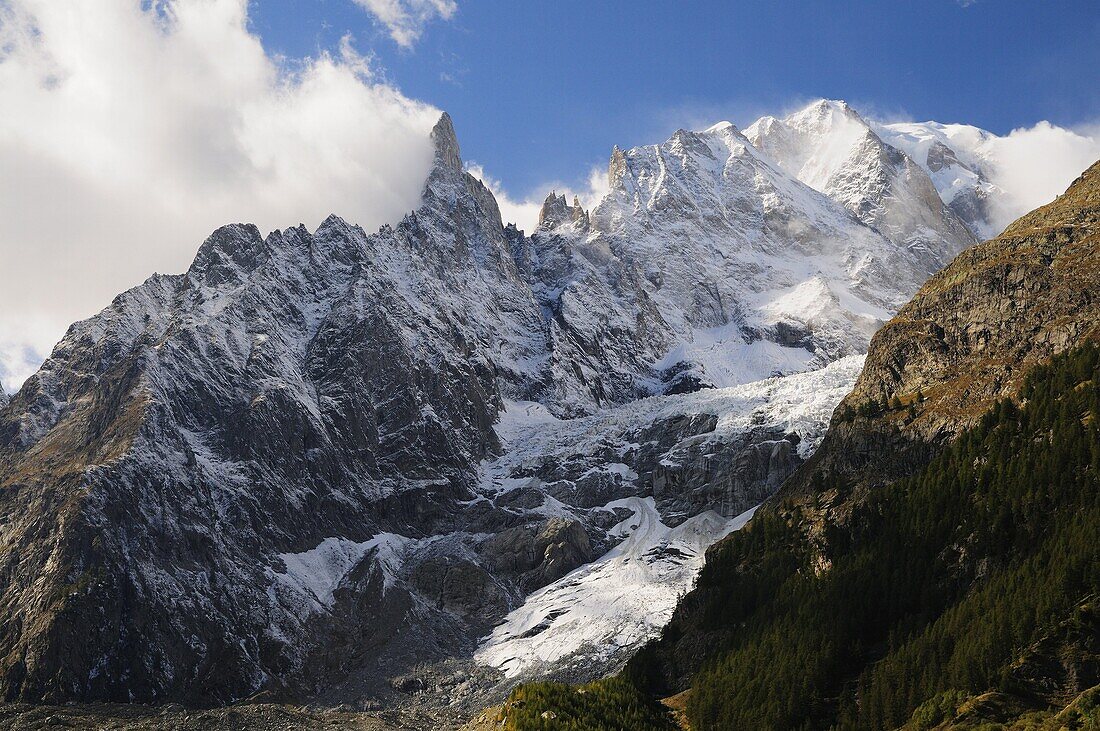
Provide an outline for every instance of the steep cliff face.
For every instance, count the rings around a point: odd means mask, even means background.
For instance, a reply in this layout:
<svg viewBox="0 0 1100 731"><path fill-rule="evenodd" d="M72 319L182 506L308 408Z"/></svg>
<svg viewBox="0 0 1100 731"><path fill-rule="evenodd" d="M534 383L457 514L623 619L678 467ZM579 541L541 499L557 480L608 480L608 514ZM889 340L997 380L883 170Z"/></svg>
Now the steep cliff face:
<svg viewBox="0 0 1100 731"><path fill-rule="evenodd" d="M874 338L866 366L847 403L898 396L907 401L920 389L925 400L920 416L910 428L929 437L948 436L969 425L996 399L1012 393L1030 366L1100 332L1095 314L1100 294L1100 166L1092 166L1054 202L1019 219L996 238L969 249L929 281Z"/></svg>

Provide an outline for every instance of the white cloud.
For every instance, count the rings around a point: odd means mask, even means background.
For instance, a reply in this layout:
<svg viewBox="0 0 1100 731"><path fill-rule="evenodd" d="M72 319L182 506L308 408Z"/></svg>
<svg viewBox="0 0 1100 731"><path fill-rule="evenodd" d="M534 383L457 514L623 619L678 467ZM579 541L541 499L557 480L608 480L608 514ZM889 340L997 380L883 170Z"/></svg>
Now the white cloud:
<svg viewBox="0 0 1100 731"><path fill-rule="evenodd" d="M1100 158L1100 134L1088 129L1070 130L1043 121L1029 128L1019 128L1001 137L992 137L981 145L982 155L989 161L990 180L1008 193L1009 201L1001 223L1006 225L1025 213L1054 200L1085 170Z"/></svg>
<svg viewBox="0 0 1100 731"><path fill-rule="evenodd" d="M248 27L248 0L160 0L152 4L138 0L0 0L0 281L0 380L9 390L18 386L73 320L93 315L119 292L155 272L184 271L201 241L219 224L250 220L265 230L303 223L313 226L334 212L371 229L416 207L433 154L427 134L439 113L372 77L368 62L345 42L339 52L292 64L270 57Z"/></svg>
<svg viewBox="0 0 1100 731"><path fill-rule="evenodd" d="M502 220L506 223L514 223L522 230L530 234L537 228L539 212L548 193L553 191L565 196L571 201L575 195L586 210L596 205L608 191L607 168L591 167L585 187L579 188L567 184L557 183L549 183L539 186L534 194L518 199L512 197L504 188L501 182L490 175L476 162L470 161L466 166L468 172L479 179L492 191L500 209Z"/></svg>
<svg viewBox="0 0 1100 731"><path fill-rule="evenodd" d="M50 318L32 317L18 322L8 322L6 318L0 318L0 389L13 390L35 372L56 338L56 323Z"/></svg>
<svg viewBox="0 0 1100 731"><path fill-rule="evenodd" d="M385 27L394 41L403 48L412 48L422 34L427 23L436 18L447 20L451 19L457 11L458 7L455 0L355 0L356 3L368 11L380 23Z"/></svg>

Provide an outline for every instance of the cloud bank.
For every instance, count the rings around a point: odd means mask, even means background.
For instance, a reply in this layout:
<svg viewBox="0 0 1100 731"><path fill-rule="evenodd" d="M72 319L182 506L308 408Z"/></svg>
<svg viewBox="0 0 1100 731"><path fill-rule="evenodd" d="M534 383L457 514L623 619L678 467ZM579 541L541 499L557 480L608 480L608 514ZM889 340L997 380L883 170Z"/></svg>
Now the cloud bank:
<svg viewBox="0 0 1100 731"><path fill-rule="evenodd" d="M332 212L370 228L395 220L416 206L433 155L427 134L440 113L374 78L367 61L345 40L338 52L291 64L268 55L248 25L248 0L87 0L0 0L0 241L0 381L9 391L19 386L72 321L92 315L123 290L155 272L184 271L201 241L216 227L234 221L251 221L266 230L304 223L313 227ZM416 9L424 3L374 3ZM434 0L440 15L453 3Z"/></svg>
<svg viewBox="0 0 1100 731"><path fill-rule="evenodd" d="M991 137L979 147L987 163L991 181L1008 193L1008 209L1003 212L1003 224L1007 225L1020 216L1055 199L1086 169L1100 158L1100 130L1084 128L1077 130L1064 129L1043 121L1029 128L1016 129L1004 136Z"/></svg>
<svg viewBox="0 0 1100 731"><path fill-rule="evenodd" d="M391 38L402 48L411 49L419 39L428 23L437 18L445 20L451 19L457 11L458 7L455 0L355 0L355 2L366 10L381 24L386 28Z"/></svg>

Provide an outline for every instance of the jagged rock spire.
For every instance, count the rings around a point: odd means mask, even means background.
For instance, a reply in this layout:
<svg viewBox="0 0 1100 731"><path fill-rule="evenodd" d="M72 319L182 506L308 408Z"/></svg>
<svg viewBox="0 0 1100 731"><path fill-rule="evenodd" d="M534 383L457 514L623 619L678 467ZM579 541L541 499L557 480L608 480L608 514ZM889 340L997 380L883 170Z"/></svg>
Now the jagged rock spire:
<svg viewBox="0 0 1100 731"><path fill-rule="evenodd" d="M552 191L545 200L539 214L539 226L547 225L551 227L555 226L568 219L568 214L567 210L568 206L564 195L558 196L555 191Z"/></svg>
<svg viewBox="0 0 1100 731"><path fill-rule="evenodd" d="M588 212L584 210L580 203L579 196L575 195L574 197L572 209L572 221L577 224L581 224L585 229L590 225L589 216Z"/></svg>
<svg viewBox="0 0 1100 731"><path fill-rule="evenodd" d="M545 200L539 215L539 227L552 228L569 223L579 224L586 228L589 224L589 215L582 207L578 196L574 195L573 204L569 204L565 195L559 195L553 190Z"/></svg>
<svg viewBox="0 0 1100 731"><path fill-rule="evenodd" d="M610 188L615 188L619 186L626 173L626 160L624 152L616 145L613 148L608 170L608 180Z"/></svg>
<svg viewBox="0 0 1100 731"><path fill-rule="evenodd" d="M435 156L436 164L457 171L463 170L459 146L451 117L444 111L433 128L430 136L435 148Z"/></svg>

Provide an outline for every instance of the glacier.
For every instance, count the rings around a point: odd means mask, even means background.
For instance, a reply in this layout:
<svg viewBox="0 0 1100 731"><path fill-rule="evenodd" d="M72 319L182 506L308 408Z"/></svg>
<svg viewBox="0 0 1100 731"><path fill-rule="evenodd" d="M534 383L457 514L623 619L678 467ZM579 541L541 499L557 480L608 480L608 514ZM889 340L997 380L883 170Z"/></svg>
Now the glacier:
<svg viewBox="0 0 1100 731"><path fill-rule="evenodd" d="M614 499L598 509L626 511L626 516L607 531L619 543L606 553L531 594L484 639L473 657L477 662L501 669L508 678L590 675L593 663L604 669L616 667L666 623L679 598L692 587L708 546L746 524L756 507L719 505L686 518L671 511L672 521L662 515L652 495ZM755 426L779 424L783 433L799 435L798 454L809 457L823 437L833 408L850 389L862 366L863 356L850 356L817 371L727 388L706 390L690 394L647 398L588 418L559 421L534 404L510 404L498 427L508 452L485 468L490 477L486 488L517 489L526 481L506 478L543 459L566 459L584 455L626 453L638 447L630 440L648 425L676 415L717 414L715 429L705 435L715 452ZM631 479L639 477L628 465L610 461L593 465ZM684 451L673 448L660 457L668 467L685 458ZM559 502L556 510L569 510Z"/></svg>

